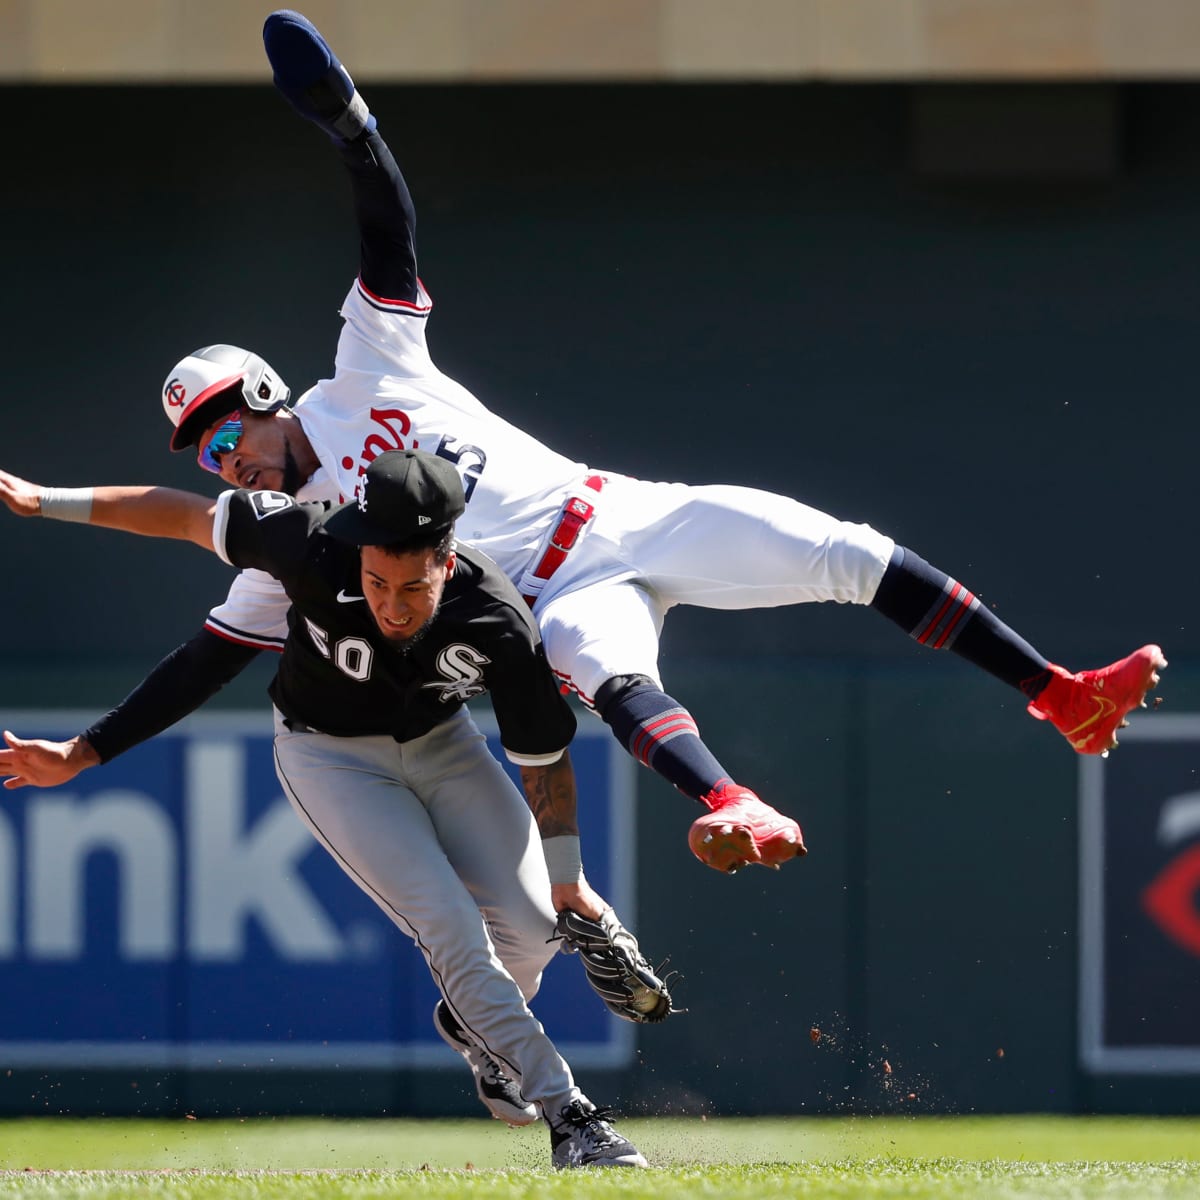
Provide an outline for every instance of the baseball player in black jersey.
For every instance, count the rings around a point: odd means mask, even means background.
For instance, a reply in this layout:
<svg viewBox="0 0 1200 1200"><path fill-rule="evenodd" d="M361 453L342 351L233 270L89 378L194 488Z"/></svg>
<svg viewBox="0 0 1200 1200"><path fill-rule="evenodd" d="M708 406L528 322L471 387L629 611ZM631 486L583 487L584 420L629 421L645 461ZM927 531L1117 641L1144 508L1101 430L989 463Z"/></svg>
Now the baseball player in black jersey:
<svg viewBox="0 0 1200 1200"><path fill-rule="evenodd" d="M1127 714L1141 703L1166 660L1153 643L1104 668L1074 672L1051 662L979 600L964 584L869 525L840 520L796 500L750 487L641 481L572 461L498 416L434 366L425 340L432 302L417 273L414 208L407 186L367 104L319 31L301 15L284 9L267 17L263 38L277 88L296 111L327 134L348 173L360 235L359 274L346 297L333 374L295 400L279 375L257 354L228 345L206 346L183 358L167 375L160 398L173 427L171 449L196 449L199 464L232 486L277 489L304 500L355 496L370 462L384 450L420 447L454 463L463 477L468 503L461 537L486 552L519 588L538 623L549 662L560 682L600 716L629 753L707 809L690 827L688 846L708 866L731 872L751 862L773 867L806 852L799 825L732 778L704 741L687 707L666 692L658 668L659 634L668 611L683 603L730 610L828 601L870 606L927 648L950 650L1020 693L1031 715L1054 726L1078 754L1107 754ZM260 650L282 647L288 597L254 571L243 573L199 634L167 657L125 701L76 740L76 753L103 761L181 718L221 687Z"/></svg>
<svg viewBox="0 0 1200 1200"><path fill-rule="evenodd" d="M484 554L454 545L453 524L465 507L459 474L445 459L410 451L382 454L372 463L357 501L302 503L279 491L228 491L215 502L191 493L149 488L82 488L66 498L71 517L130 532L192 540L234 566L263 570L281 583L291 601L288 635L270 692L275 708L275 760L278 777L295 811L339 864L419 947L442 995L433 1015L439 1034L471 1064L480 1097L494 1115L514 1125L548 1121L554 1166L646 1166L645 1159L583 1094L529 1007L547 962L558 950L554 904L601 917L607 907L581 876L574 777L566 750L576 721L544 659L536 622L511 583ZM69 779L66 743L24 742L10 735L1 766L20 782L51 784ZM492 702L505 754L520 767L528 806L491 754L464 704L485 691ZM47 491L0 471L0 497L19 515L57 515ZM574 862L552 892L550 879L563 846Z"/></svg>

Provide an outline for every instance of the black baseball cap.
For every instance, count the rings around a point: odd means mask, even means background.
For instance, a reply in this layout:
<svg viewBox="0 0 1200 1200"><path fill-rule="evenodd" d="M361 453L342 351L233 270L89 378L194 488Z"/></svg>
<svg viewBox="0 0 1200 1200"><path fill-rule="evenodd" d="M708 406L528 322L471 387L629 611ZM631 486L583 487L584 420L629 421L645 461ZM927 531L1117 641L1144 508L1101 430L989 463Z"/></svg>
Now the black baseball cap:
<svg viewBox="0 0 1200 1200"><path fill-rule="evenodd" d="M345 502L331 509L322 522L331 536L353 545L383 545L448 530L465 510L465 499L461 479L455 467L447 460L425 452L408 450L383 452L367 467L357 501Z"/></svg>

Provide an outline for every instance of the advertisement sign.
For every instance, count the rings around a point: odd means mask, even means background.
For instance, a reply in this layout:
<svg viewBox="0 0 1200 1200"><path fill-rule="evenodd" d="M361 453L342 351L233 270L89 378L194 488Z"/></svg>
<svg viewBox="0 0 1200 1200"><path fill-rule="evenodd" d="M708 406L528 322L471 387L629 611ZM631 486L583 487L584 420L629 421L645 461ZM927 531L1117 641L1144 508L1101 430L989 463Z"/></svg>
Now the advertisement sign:
<svg viewBox="0 0 1200 1200"><path fill-rule="evenodd" d="M1080 793L1081 1055L1084 1066L1094 1073L1155 1073L1200 1074L1200 716L1156 714L1136 721L1122 733L1120 749L1107 760L1082 760Z"/></svg>
<svg viewBox="0 0 1200 1200"><path fill-rule="evenodd" d="M6 790L0 803L0 1065L245 1067L278 1066L461 1067L461 1062L434 1033L430 1017L438 995L421 954L320 847L286 802L274 772L269 711L199 715L60 788ZM589 880L629 922L634 921L632 807L634 765L601 722L584 717L570 751L579 783L579 816ZM633 1053L632 1027L610 1016L588 987L577 959L559 955L548 966L533 1009L563 1053L577 1066L623 1066ZM3 727L22 735L64 739L86 727L95 716L49 712L0 712ZM497 757L504 761L488 708L472 711Z"/></svg>

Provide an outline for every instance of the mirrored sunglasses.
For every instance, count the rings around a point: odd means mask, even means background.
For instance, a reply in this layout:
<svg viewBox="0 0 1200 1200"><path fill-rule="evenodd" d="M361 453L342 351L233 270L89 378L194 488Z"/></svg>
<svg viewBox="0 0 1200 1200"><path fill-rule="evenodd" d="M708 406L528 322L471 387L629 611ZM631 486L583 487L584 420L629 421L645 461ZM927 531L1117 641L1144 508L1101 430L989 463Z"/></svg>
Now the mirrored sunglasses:
<svg viewBox="0 0 1200 1200"><path fill-rule="evenodd" d="M201 468L209 472L219 474L221 469L220 457L236 448L244 432L242 416L238 413L232 416L219 426L198 455L198 463Z"/></svg>

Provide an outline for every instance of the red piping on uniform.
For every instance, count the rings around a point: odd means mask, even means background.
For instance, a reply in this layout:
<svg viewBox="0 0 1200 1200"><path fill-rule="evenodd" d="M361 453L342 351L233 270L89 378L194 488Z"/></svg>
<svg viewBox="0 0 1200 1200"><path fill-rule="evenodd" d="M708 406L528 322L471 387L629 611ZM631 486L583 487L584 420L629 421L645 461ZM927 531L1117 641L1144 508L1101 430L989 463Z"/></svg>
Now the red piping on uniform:
<svg viewBox="0 0 1200 1200"><path fill-rule="evenodd" d="M588 708L594 709L594 699L585 695L572 680L570 676L558 671L553 671L554 675L561 681L565 692L574 692Z"/></svg>
<svg viewBox="0 0 1200 1200"><path fill-rule="evenodd" d="M367 296L381 304L409 309L420 312L427 312L431 310L432 304L420 305L412 302L384 297L378 295L365 285L359 276L358 285ZM418 278L418 284L424 292L424 286Z"/></svg>
<svg viewBox="0 0 1200 1200"><path fill-rule="evenodd" d="M239 638L207 622L204 627L217 636L232 643L256 649L268 649L279 653L283 653L283 647L268 641L254 641L247 638Z"/></svg>

